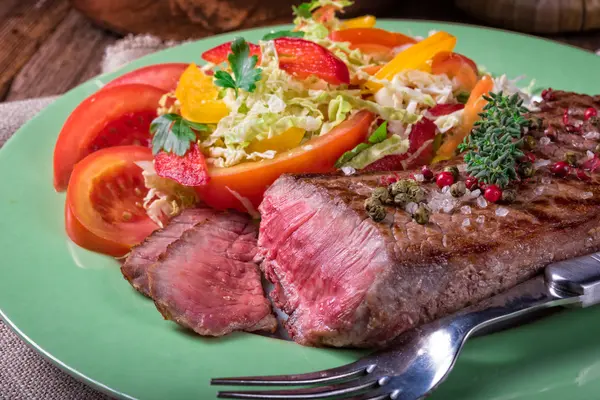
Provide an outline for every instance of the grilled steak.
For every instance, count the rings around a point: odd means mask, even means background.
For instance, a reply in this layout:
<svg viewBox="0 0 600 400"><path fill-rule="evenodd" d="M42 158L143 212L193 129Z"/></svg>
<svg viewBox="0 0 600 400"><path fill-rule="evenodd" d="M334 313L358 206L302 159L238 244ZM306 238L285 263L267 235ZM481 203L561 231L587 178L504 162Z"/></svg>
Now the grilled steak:
<svg viewBox="0 0 600 400"><path fill-rule="evenodd" d="M149 296L149 290L146 270L148 266L155 262L166 250L168 245L179 239L182 234L199 222L208 219L213 219L222 213L206 208L185 209L180 215L173 218L165 228L154 232L141 243L133 248L121 268L121 272L134 288L144 295Z"/></svg>
<svg viewBox="0 0 600 400"><path fill-rule="evenodd" d="M573 175L563 178L554 177L543 160L558 161L568 151L574 151L580 163L586 160L588 150L595 151L600 127L597 119L591 119L580 127L584 109L591 106L600 110L600 98L553 91L552 100L541 104L538 127L530 132L538 141L535 152L538 169L534 177L517 185L517 200L510 204L488 204L474 192L457 199L443 193L432 183L423 183L429 204L434 210L427 224L419 225L402 209L387 206L387 216L381 223L374 222L364 211L364 201L389 173L373 173L357 176L282 176L269 188L260 207L262 217L259 244L265 275L276 285L271 298L290 316L286 327L294 339L301 344L362 347L383 345L405 330L456 311L528 279L550 262L600 250L600 178L593 174L589 183ZM575 134L562 123L563 110L568 107L570 122L581 131ZM558 135L552 142L546 143L544 132L550 125ZM410 171L397 172L398 178L409 178ZM454 160L461 170L465 170L460 160ZM431 168L436 172L442 168L436 165Z"/></svg>
<svg viewBox="0 0 600 400"><path fill-rule="evenodd" d="M220 336L236 330L254 331L259 330L274 331L278 323L271 312L271 305L265 297L262 289L260 272L253 260L257 250L256 241L258 229L248 216L236 213L211 211L213 215L202 220L183 232L180 237L168 245L152 265L147 267L147 278L149 293L163 316L193 330L201 335Z"/></svg>

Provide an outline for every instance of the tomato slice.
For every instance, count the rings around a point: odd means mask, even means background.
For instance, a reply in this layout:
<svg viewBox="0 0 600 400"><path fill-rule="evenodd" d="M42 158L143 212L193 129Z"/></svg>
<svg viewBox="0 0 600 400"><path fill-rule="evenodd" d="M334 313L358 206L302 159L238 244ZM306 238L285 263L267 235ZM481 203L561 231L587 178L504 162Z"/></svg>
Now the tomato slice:
<svg viewBox="0 0 600 400"><path fill-rule="evenodd" d="M222 44L209 50L202 53L201 58L210 63L219 64L227 61L228 55L232 53L231 48L232 41ZM250 55L256 55L260 58L261 55L260 46L248 42L249 49L250 51Z"/></svg>
<svg viewBox="0 0 600 400"><path fill-rule="evenodd" d="M103 239L93 234L82 225L81 224L74 215L68 203L65 203L65 229L70 239L79 246L88 250L105 254L115 257L120 257L125 255L129 250L129 248L118 243Z"/></svg>
<svg viewBox="0 0 600 400"><path fill-rule="evenodd" d="M447 115L463 109L464 109L464 104L459 103L455 104L438 104L428 110L428 112L431 116L436 117Z"/></svg>
<svg viewBox="0 0 600 400"><path fill-rule="evenodd" d="M208 170L204 156L197 145L193 145L187 153L183 156L179 156L175 154L162 151L155 155L154 164L157 175L166 178L172 179L185 186L199 186L208 183L209 179Z"/></svg>
<svg viewBox="0 0 600 400"><path fill-rule="evenodd" d="M390 155L378 160L364 168L363 171L393 171L402 170L430 163L434 155L433 146L433 142L435 138L437 126L430 120L426 118L422 118L418 123L414 125L409 135L410 146L407 153L399 155Z"/></svg>
<svg viewBox="0 0 600 400"><path fill-rule="evenodd" d="M166 93L175 90L180 77L189 64L186 63L163 63L140 68L125 74L113 80L104 86L102 90L109 88L126 84L134 84L132 83L144 84L156 87L162 90Z"/></svg>
<svg viewBox="0 0 600 400"><path fill-rule="evenodd" d="M470 92L476 84L478 80L478 70L475 62L465 56L457 53L447 51L443 51L436 54L432 59L432 63L431 67L432 73L437 75L442 74L446 74L449 78L457 80L462 90Z"/></svg>
<svg viewBox="0 0 600 400"><path fill-rule="evenodd" d="M120 86L104 89L87 98L71 113L59 134L54 151L54 186L57 191L66 190L71 172L75 164L89 154L100 149L108 147L133 144L147 146L150 140L149 131L150 122L156 117L156 110L160 99L164 93L162 89L147 85L139 84L125 84Z"/></svg>
<svg viewBox="0 0 600 400"><path fill-rule="evenodd" d="M144 182L141 168L136 165L136 161L151 161L153 157L150 149L140 146L118 146L104 149L89 155L80 162L76 164L68 187L66 200L74 216L84 229L88 231L95 237L129 248L139 243L158 227L147 215L143 207L143 199L147 192Z"/></svg>
<svg viewBox="0 0 600 400"><path fill-rule="evenodd" d="M391 48L404 45L417 43L417 40L409 36L400 33L392 32L377 28L352 28L348 29L344 29L331 32L330 35L331 40L339 42L351 42L351 48L361 44L375 44Z"/></svg>
<svg viewBox="0 0 600 400"><path fill-rule="evenodd" d="M207 185L195 188L201 198L209 205L215 208L222 209L233 208L243 212L248 211L232 192L250 200L254 207L258 207L262 199L264 192L282 173L324 173L332 171L336 160L344 153L364 141L371 125L374 120L374 114L364 110L355 114L327 133L291 150L278 154L272 159L245 163L227 168L209 168L210 181Z"/></svg>
<svg viewBox="0 0 600 400"><path fill-rule="evenodd" d="M314 75L334 85L343 84L348 84L350 81L350 76L348 68L344 62L327 49L311 41L298 38L291 38L286 37L273 40L279 57L279 67L294 76L300 79L304 79L312 75ZM231 41L222 45L216 47L202 54L202 58L210 62L217 64L226 61L228 55L231 51ZM260 58L260 47L249 43L251 54L257 54Z"/></svg>
<svg viewBox="0 0 600 400"><path fill-rule="evenodd" d="M349 70L344 62L327 49L314 42L298 38L289 38L285 37L274 40L276 50L279 57L279 65L281 69L301 79L314 75L334 85L343 84L349 84L350 80Z"/></svg>

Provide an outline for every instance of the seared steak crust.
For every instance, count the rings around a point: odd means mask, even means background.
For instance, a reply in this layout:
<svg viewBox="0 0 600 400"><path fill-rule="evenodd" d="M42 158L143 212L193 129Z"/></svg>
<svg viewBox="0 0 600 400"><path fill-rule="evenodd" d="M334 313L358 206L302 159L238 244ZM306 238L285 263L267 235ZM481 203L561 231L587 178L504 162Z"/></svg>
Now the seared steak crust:
<svg viewBox="0 0 600 400"><path fill-rule="evenodd" d="M363 202L389 173L374 173L357 176L283 176L270 187L260 207L262 216L259 244L265 274L275 285L273 300L290 316L287 327L294 339L301 344L363 347L383 345L405 330L445 315L511 287L529 278L550 262L600 250L600 179L594 175L589 183L574 177L558 178L551 175L547 166L542 166L532 178L517 185L517 201L511 204L489 204L484 208L472 197L464 196L450 212L433 212L427 225L419 225L403 210L388 206L386 219L380 223L373 222L364 211ZM534 152L539 160L559 161L566 151L574 151L582 162L588 150L594 151L599 140L582 138L586 132L598 132L598 127L588 120L576 138L567 132L562 122L563 109L570 106L574 122L581 123L584 108L592 106L600 110L600 98L554 91L554 100L541 104L541 127L531 132L538 139L543 137L545 128L552 125L558 132L557 140L549 144L539 143ZM424 184L430 201L440 191L433 183ZM410 172L397 172L400 179L409 177ZM435 173L443 167L433 166Z"/></svg>

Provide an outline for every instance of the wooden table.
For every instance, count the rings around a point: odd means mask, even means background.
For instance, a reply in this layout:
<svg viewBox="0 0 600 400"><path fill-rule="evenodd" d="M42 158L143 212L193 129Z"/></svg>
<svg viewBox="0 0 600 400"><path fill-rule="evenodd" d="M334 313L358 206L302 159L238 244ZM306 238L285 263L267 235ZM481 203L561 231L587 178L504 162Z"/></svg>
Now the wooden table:
<svg viewBox="0 0 600 400"><path fill-rule="evenodd" d="M95 26L85 17L72 8L68 0L0 0L0 101L15 100L62 93L97 74L99 70L105 47L115 42L120 36ZM389 11L381 14L389 17L446 20L470 23L478 23L463 13L453 8L450 0L421 0L418 5L395 5ZM554 36L550 38L589 50L600 50L600 32Z"/></svg>

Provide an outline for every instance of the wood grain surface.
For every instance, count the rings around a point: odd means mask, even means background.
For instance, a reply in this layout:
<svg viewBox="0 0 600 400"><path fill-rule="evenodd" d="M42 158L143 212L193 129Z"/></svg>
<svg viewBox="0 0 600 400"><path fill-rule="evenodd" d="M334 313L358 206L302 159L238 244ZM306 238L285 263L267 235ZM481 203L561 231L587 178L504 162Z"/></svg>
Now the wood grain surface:
<svg viewBox="0 0 600 400"><path fill-rule="evenodd" d="M76 10L68 0L0 0L0 101L21 99L60 94L97 74L106 46L116 41L127 29L117 33L106 30ZM482 23L453 6L450 0L421 0L417 2L400 2L389 0L387 8L381 10L376 14L390 18L404 18L427 19L471 23ZM567 43L589 50L600 50L600 31L546 37ZM197 28L194 32L184 32L183 37L199 37L213 33ZM160 0L135 0L139 7L137 12L142 12L146 5ZM287 2L282 1L280 7L287 15L285 22L289 21L289 10ZM178 2L185 5L187 0L167 0ZM117 4L126 4L120 0L111 0ZM382 0L377 3L373 0L368 3L381 5ZM239 18L229 23L240 24ZM165 23L169 23L169 18L163 18Z"/></svg>

